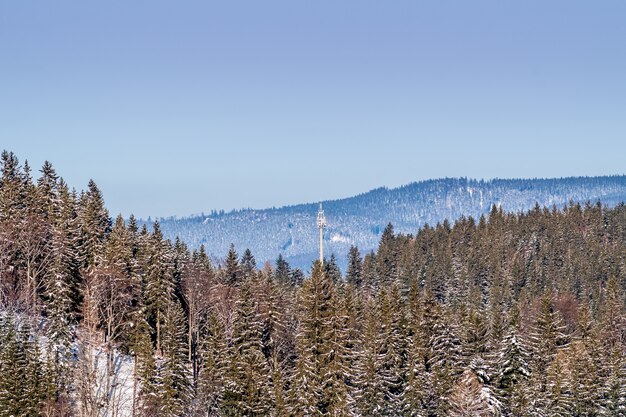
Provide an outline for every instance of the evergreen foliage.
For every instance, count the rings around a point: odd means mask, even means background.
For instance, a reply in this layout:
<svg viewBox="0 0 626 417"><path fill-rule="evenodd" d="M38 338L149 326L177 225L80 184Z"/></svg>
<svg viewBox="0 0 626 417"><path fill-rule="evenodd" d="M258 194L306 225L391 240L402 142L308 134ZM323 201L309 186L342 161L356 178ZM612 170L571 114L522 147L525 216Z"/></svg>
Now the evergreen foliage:
<svg viewBox="0 0 626 417"><path fill-rule="evenodd" d="M571 204L560 209L539 207L513 215L496 206L476 221L470 217L421 228L414 236L395 232L391 224L381 233L378 251L361 255L356 247L351 248L344 282L335 256L323 263L315 262L308 277L279 254L275 270L269 263L260 270L250 249L239 258L233 244L222 261L211 262L204 247L190 248L180 239L173 244L165 239L158 221L151 233L133 217L111 221L98 187L91 181L83 194L70 190L48 162L34 182L28 166L6 151L1 157L0 200L0 415L85 415L85 380L110 393L118 382L114 358L132 358L132 412L136 416L570 416L626 416L625 306L626 274L626 205L608 208L600 204ZM104 385L93 374L77 381L83 368L78 366L97 350L106 356ZM101 415L121 415L110 394L100 395L96 408Z"/></svg>

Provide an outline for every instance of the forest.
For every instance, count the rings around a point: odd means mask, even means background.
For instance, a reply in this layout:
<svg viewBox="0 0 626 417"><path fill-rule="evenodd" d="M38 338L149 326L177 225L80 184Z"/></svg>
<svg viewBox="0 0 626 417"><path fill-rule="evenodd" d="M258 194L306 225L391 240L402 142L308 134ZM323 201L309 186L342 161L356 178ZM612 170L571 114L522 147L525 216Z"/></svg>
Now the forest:
<svg viewBox="0 0 626 417"><path fill-rule="evenodd" d="M494 206L488 214L423 226L413 234L396 233L390 223L383 231L376 251L361 253L357 247L350 248L345 274L334 255L304 271L293 267L280 255L275 262L257 265L253 252L232 245L222 260L210 259L203 247L189 248L180 240L165 240L159 224L139 226L134 216L111 218L98 186L91 180L84 191L71 190L48 161L34 176L28 164L6 150L1 156L0 203L0 416L410 416L626 416L626 205L605 206L601 202L536 208L514 214Z"/></svg>
<svg viewBox="0 0 626 417"><path fill-rule="evenodd" d="M427 224L434 225L447 219L450 223L464 216L479 219L481 215L488 215L492 206L502 207L508 212L521 213L533 208L536 204L562 207L566 204L602 201L603 206L612 207L626 200L626 176L602 176L541 179L494 179L486 181L463 178L448 178L416 182L397 188L378 188L357 196L322 202L328 214L328 224L324 231L324 246L328 252L336 254L338 265L345 270L350 247L357 246L364 252L376 250L386 224L392 223L396 232L411 234ZM175 217L157 218L164 236L174 241L178 237L191 247L198 248L203 244L210 259L223 257L232 242L236 247L250 248L258 262L274 261L279 253L293 266L308 270L319 252L317 235L311 232L311 225L315 223L319 202L261 210L246 209L229 212L214 211L209 214L179 218ZM145 222L150 230L154 224L150 219L137 219L140 228Z"/></svg>

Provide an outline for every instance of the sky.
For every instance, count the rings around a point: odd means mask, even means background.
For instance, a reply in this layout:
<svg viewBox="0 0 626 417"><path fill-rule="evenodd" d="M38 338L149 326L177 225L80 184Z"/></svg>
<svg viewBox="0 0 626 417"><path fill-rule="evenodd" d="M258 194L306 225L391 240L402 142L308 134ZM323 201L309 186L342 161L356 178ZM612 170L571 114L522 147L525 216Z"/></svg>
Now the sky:
<svg viewBox="0 0 626 417"><path fill-rule="evenodd" d="M93 2L60 0L52 2L24 0L0 2L0 146L37 169L48 159L69 185L83 190L91 177L100 186L112 215L183 216L218 209L261 208L351 196L381 186L393 187L425 179L447 177L496 178L620 174L626 173L626 2L621 0L585 1L482 1L356 0L172 1L150 0Z"/></svg>

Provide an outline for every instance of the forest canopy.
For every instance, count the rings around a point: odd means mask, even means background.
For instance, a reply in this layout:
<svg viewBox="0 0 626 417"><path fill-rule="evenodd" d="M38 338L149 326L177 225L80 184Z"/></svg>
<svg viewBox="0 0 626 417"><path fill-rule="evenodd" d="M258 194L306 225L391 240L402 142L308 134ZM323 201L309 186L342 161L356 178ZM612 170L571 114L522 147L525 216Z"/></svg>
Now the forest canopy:
<svg viewBox="0 0 626 417"><path fill-rule="evenodd" d="M203 247L189 248L180 240L165 240L158 225L139 228L134 217L111 219L98 186L91 180L84 191L71 190L47 161L34 179L30 167L5 150L1 157L0 202L0 415L283 416L626 416L626 321L625 317L626 259L626 205L607 208L600 203L547 208L537 206L526 213L509 213L494 206L489 215L422 227L413 234L397 234L390 223L383 232L377 250L364 254L351 247L345 273L339 270L335 257L312 264L310 272L291 267L279 253L275 264L257 265L252 251L232 246L220 261L210 259Z"/></svg>

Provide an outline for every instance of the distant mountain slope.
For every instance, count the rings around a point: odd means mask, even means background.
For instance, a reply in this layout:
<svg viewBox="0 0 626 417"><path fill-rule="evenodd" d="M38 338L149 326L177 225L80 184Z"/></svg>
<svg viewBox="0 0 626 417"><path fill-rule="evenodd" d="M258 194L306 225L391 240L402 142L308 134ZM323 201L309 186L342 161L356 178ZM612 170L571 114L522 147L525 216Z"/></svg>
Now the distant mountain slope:
<svg viewBox="0 0 626 417"><path fill-rule="evenodd" d="M446 219L453 220L463 216L479 217L487 213L494 203L507 211L517 212L529 210L536 205L561 207L569 202L600 202L611 207L626 200L626 176L606 176L552 179L498 179L486 181L461 178L431 180L413 183L394 189L380 188L349 198L323 202L328 224L324 234L326 254L334 253L343 266L350 245L357 245L363 254L376 247L383 229L390 221L397 232L414 233L425 224L435 224ZM216 257L224 257L231 242L241 254L246 247L251 249L260 267L267 260L274 261L280 252L292 265L307 269L318 254L316 220L318 202L285 207L259 210L249 209L227 213L214 213L208 216L159 219L165 236L173 239L177 236L194 248L204 243L208 253Z"/></svg>

